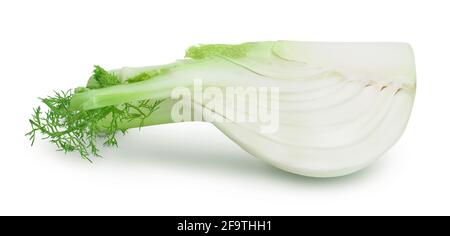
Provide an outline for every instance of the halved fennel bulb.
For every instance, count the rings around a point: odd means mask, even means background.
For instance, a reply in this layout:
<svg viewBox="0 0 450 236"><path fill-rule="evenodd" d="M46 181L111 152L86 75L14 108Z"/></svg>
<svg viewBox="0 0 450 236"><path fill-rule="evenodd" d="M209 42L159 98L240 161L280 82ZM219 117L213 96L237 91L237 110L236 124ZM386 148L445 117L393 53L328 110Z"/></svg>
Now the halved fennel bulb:
<svg viewBox="0 0 450 236"><path fill-rule="evenodd" d="M85 88L79 89L69 97L71 116L87 111L99 113L95 126L106 132L114 125L113 131L183 121L174 119L174 107L180 105L179 97L173 97L174 89L183 87L195 93L195 82L200 80L203 88L214 87L218 91L226 91L229 87L254 88L276 88L277 94L268 96L277 103L257 102L255 110L265 110L270 114L276 114L277 126L269 131L262 132L263 120L236 121L236 113L249 113L252 108L238 109L233 108L234 113L212 107L191 97L193 113L201 111L201 121L210 121L227 136L249 153L283 170L302 175L317 177L332 177L350 174L367 166L383 154L399 139L407 124L413 104L416 84L413 52L409 45L401 43L328 43L276 41L247 43L239 45L203 45L192 47L186 51L186 59L167 65L137 68L127 67L110 71L106 74L94 74ZM140 101L146 101L157 106L146 116L126 106L138 106ZM121 110L123 118L114 118L114 112L105 108ZM216 121L217 117L223 118L220 122ZM65 129L69 128L71 124L66 124ZM92 131L92 127L83 131Z"/></svg>

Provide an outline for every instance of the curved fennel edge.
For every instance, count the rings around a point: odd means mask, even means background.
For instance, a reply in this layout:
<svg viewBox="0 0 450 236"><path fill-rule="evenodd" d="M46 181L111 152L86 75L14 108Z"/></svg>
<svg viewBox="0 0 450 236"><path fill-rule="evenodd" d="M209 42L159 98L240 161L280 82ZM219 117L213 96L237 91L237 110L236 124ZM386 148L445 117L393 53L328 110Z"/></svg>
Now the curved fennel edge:
<svg viewBox="0 0 450 236"><path fill-rule="evenodd" d="M383 149L378 152L373 154L371 158L367 158L366 161L350 166L344 168L334 169L322 169L322 170L288 166L289 165L283 165L263 155L255 155L250 151L230 132L222 128L217 124L212 123L223 133L235 143L239 146L245 151L251 155L279 169L295 174L310 177L320 178L324 178L339 177L349 175L357 172L366 168L375 162L383 156L387 152L398 142L405 131L410 119L413 107L414 101L414 97L413 95L412 105L409 110L404 123L402 127L399 127L400 132L398 132L392 142Z"/></svg>

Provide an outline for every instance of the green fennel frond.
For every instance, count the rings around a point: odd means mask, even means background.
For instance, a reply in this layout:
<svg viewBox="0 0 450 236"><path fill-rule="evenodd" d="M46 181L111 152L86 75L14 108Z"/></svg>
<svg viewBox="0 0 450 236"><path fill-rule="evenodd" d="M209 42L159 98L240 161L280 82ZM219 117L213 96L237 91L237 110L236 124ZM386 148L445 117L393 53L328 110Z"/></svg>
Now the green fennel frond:
<svg viewBox="0 0 450 236"><path fill-rule="evenodd" d="M111 73L107 71L101 67L95 64L92 77L96 83L94 86L92 86L88 87L92 89L103 88L108 87L116 85L121 84L121 82L116 74Z"/></svg>
<svg viewBox="0 0 450 236"><path fill-rule="evenodd" d="M32 117L29 121L31 125L31 130L26 134L34 145L37 133L41 133L43 139L47 139L58 147L58 150L66 152L78 152L82 158L91 161L90 156L99 156L99 150L97 144L98 140L103 140L103 145L108 146L117 146L117 133L125 134L126 129L120 128L120 124L138 120L142 128L144 121L155 111L156 111L163 100L152 101L148 100L144 100L112 106L108 106L89 110L76 110L70 109L70 105L74 92L71 90L57 92L52 96L40 100L49 108L45 111L40 107L34 108ZM119 80L113 75L107 72L100 67L96 66L93 77L98 82L101 87L113 86ZM77 92L83 92L81 88Z"/></svg>

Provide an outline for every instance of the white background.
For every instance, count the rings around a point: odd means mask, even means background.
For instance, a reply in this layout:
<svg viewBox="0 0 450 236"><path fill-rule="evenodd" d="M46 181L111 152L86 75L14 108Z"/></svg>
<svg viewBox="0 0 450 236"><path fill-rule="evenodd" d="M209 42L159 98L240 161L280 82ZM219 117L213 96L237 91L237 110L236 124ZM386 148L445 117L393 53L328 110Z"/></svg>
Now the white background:
<svg viewBox="0 0 450 236"><path fill-rule="evenodd" d="M112 214L141 215L345 215L355 214L372 215L450 214L450 80L449 76L450 60L449 1L362 1L358 0L270 1L195 1L132 1L52 1L48 0L32 1L16 0L0 2L0 61L1 101L0 198L0 214L65 215L108 215ZM39 104L36 97L49 95L53 89L67 89L83 85L89 76L94 64L99 64L109 69L124 66L137 66L167 63L183 57L185 48L198 43L234 43L279 39L314 41L397 41L410 43L415 50L418 84L416 102L408 128L399 142L376 164L358 174L336 179L312 179L281 172L248 155L209 124L182 124L145 128L140 132L134 131L120 139L120 148L103 150L104 159L95 159L95 164L90 164L74 155L63 155L47 142L39 140L33 148L24 136L29 127L28 120L34 106Z"/></svg>

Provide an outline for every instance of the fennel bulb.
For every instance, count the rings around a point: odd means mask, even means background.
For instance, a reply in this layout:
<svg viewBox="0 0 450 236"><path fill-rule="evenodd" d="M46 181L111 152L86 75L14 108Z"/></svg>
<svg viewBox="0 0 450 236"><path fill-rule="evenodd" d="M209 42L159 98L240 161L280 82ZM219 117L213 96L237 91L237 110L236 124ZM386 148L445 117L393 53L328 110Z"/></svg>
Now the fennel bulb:
<svg viewBox="0 0 450 236"><path fill-rule="evenodd" d="M49 109L44 113L40 107L36 108L30 121L32 129L28 134L33 142L38 131L64 151L75 151L88 160L90 155L98 155L97 142L99 137L104 139L104 145L117 145L116 133L131 128L194 120L211 122L226 135L249 153L283 170L302 175L318 177L331 177L350 174L367 166L383 154L399 139L405 128L412 109L416 84L413 52L409 45L401 43L327 43L277 41L245 43L238 45L204 45L191 47L186 52L186 59L165 65L136 68L128 67L107 71L97 66L86 86L66 92L59 92L54 96L42 99ZM230 88L238 88L233 92L246 103L240 107L226 95ZM251 117L240 120L235 117Z"/></svg>

